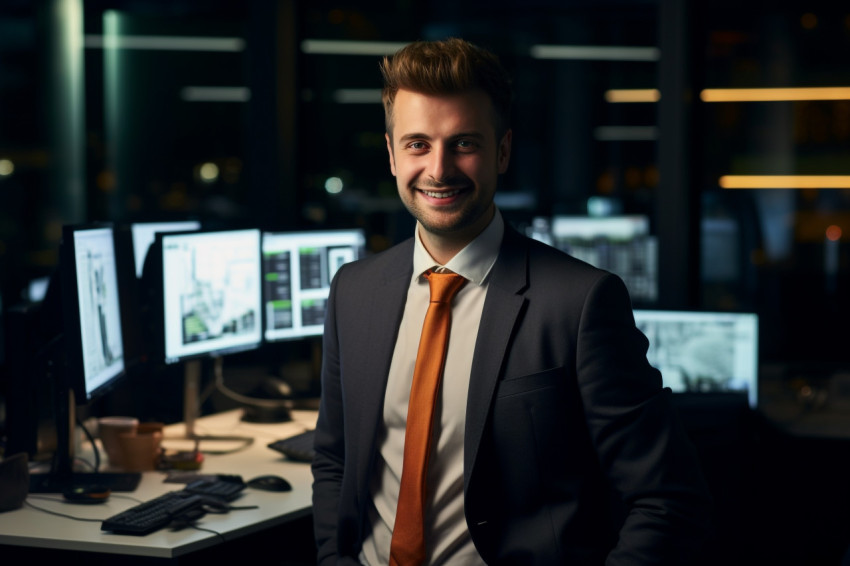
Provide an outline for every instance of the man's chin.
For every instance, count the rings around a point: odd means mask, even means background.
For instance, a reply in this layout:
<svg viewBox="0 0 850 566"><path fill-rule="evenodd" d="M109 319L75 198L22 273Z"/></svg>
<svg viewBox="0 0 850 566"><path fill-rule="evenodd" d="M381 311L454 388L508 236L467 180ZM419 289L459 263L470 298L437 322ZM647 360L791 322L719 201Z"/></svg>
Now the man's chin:
<svg viewBox="0 0 850 566"><path fill-rule="evenodd" d="M471 219L461 211L456 214L440 218L435 215L424 215L416 218L420 225L426 231L436 236L447 238L465 238L469 236L471 232L481 231L475 227L480 219Z"/></svg>

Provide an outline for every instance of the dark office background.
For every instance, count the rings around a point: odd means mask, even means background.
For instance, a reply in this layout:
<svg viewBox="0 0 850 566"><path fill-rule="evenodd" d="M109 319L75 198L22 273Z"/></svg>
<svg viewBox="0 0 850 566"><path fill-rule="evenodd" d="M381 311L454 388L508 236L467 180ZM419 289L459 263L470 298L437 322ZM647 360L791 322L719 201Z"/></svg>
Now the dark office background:
<svg viewBox="0 0 850 566"><path fill-rule="evenodd" d="M383 139L383 113L374 91L380 88L379 53L355 54L355 49L376 44L379 51L413 40L461 36L496 52L515 77L514 153L498 199L505 216L520 229L542 214L586 214L589 199L602 198L629 214L646 214L659 244L659 300L642 307L758 313L760 320L763 397L788 401L793 415L848 405L834 382L850 369L847 348L850 189L721 189L722 175L847 175L850 162L850 100L706 103L699 96L706 88L841 87L850 84L850 9L845 4L810 0L761 2L663 0L311 1L0 0L0 304L6 308L25 299L29 283L54 272L62 224L104 220L117 222L198 218L208 226L257 226L271 229L364 228L372 252L410 236L412 225L398 201ZM718 528L707 563L837 564L850 542L850 500L845 440L815 431L805 438L789 434L763 411L705 416L691 426L718 497ZM617 56L541 57L540 46L628 47ZM657 102L617 103L605 99L611 89L659 89Z"/></svg>

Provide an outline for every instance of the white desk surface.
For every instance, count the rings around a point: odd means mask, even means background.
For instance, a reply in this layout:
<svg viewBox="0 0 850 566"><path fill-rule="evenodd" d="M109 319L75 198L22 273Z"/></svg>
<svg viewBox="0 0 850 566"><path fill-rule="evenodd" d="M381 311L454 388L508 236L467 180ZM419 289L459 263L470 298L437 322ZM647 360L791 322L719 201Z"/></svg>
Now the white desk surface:
<svg viewBox="0 0 850 566"><path fill-rule="evenodd" d="M101 531L101 521L135 505L168 491L183 488L180 483L164 483L165 473L157 471L145 472L136 491L129 493L113 493L106 503L90 505L68 503L59 494L31 494L21 509L0 513L0 544L66 550L122 554L163 558L172 558L279 525L309 514L311 509L312 475L308 464L291 461L266 446L270 442L293 435L315 426L317 415L316 411L293 411L293 422L277 424L262 424L241 422L241 409L198 419L195 430L198 435L252 436L256 439L248 448L229 454L206 454L200 473L239 474L246 480L265 474L281 475L294 487L290 492L270 492L246 488L241 496L230 504L236 506L257 506L257 509L233 510L226 514L207 514L197 522L197 526L220 534L189 528L174 532L165 528L144 536L119 535ZM178 449L191 448L194 444L178 438L185 432L182 424L166 427L164 447ZM239 444L234 442L204 441L200 450L234 447ZM88 522L52 515L31 507L26 503L77 518L93 519Z"/></svg>

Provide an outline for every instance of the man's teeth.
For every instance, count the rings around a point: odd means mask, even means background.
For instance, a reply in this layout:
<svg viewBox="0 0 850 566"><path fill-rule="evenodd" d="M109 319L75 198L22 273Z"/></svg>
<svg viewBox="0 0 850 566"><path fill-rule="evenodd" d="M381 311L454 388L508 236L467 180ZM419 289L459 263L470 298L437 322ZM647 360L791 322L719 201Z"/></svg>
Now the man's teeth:
<svg viewBox="0 0 850 566"><path fill-rule="evenodd" d="M439 192L435 192L425 190L421 191L428 196L434 198L448 198L457 194L461 191L459 190L454 190Z"/></svg>

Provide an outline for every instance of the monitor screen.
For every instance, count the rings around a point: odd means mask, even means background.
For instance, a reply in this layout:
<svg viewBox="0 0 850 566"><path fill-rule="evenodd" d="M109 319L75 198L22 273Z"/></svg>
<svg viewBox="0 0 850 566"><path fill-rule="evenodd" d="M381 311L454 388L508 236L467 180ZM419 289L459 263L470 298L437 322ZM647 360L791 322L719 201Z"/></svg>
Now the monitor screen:
<svg viewBox="0 0 850 566"><path fill-rule="evenodd" d="M551 221L550 232L552 245L581 260L616 274L622 278L635 302L646 304L654 303L658 297L658 252L657 239L649 234L649 220L647 216L635 215L600 217L555 215Z"/></svg>
<svg viewBox="0 0 850 566"><path fill-rule="evenodd" d="M142 277L145 260L150 246L154 243L156 233L161 232L178 232L198 230L202 227L200 221L170 221L168 222L148 222L132 223L130 227L132 236L133 257L135 262L136 275L139 279Z"/></svg>
<svg viewBox="0 0 850 566"><path fill-rule="evenodd" d="M195 357L219 355L256 348L261 344L261 237L259 229L203 231L185 233L157 233L156 244L161 250L162 317L164 336L164 362L173 363Z"/></svg>
<svg viewBox="0 0 850 566"><path fill-rule="evenodd" d="M114 244L113 227L76 227L66 226L62 246L68 246L64 256L69 265L61 266L66 278L63 282L63 290L67 281L67 293L63 292L66 341L72 381L76 393L85 395L85 400L91 400L97 391L104 389L124 373L125 369L120 303ZM83 387L78 385L81 374Z"/></svg>
<svg viewBox="0 0 850 566"><path fill-rule="evenodd" d="M27 283L27 287L25 295L25 299L29 302L34 303L39 303L44 299L50 282L50 276L45 276L43 277L39 277L32 279Z"/></svg>
<svg viewBox="0 0 850 566"><path fill-rule="evenodd" d="M753 313L739 313L645 310L636 309L634 313L636 325L649 339L648 361L662 373L663 383L675 392L717 392L730 391L746 393L750 406L755 409L758 398L758 367L759 363L758 316Z"/></svg>
<svg viewBox="0 0 850 566"><path fill-rule="evenodd" d="M267 232L263 234L263 254L265 337L269 342L322 335L327 301L332 279L341 266L362 256L365 249L365 235L361 229L343 230L290 232Z"/></svg>
<svg viewBox="0 0 850 566"><path fill-rule="evenodd" d="M642 215L610 216L595 217L591 216L579 216L557 215L551 219L551 230L553 237L557 240L586 240L590 241L601 238L617 241L631 240L637 237L649 236L649 221L647 217Z"/></svg>
<svg viewBox="0 0 850 566"><path fill-rule="evenodd" d="M525 228L525 234L529 237L551 246L553 246L554 242L552 238L551 227L551 223L548 217L537 216L533 218L530 224Z"/></svg>

